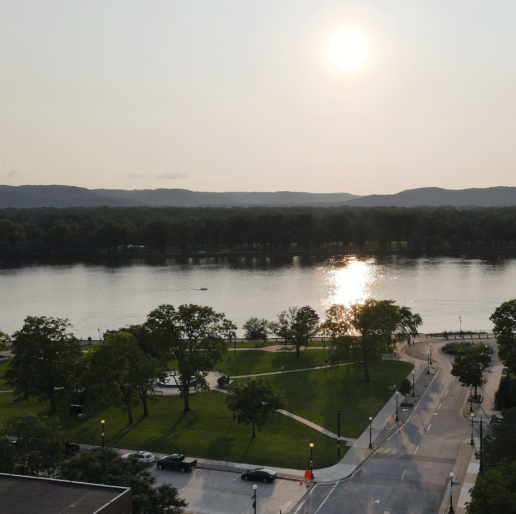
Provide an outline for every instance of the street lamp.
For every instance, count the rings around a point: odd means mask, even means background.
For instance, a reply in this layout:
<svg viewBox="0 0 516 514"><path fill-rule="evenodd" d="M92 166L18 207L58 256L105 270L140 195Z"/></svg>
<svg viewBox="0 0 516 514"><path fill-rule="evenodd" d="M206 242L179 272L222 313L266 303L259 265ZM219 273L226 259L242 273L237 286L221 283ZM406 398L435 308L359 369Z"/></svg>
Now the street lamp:
<svg viewBox="0 0 516 514"><path fill-rule="evenodd" d="M314 444L312 443L310 443L310 464L311 478L309 479L313 480L313 450Z"/></svg>
<svg viewBox="0 0 516 514"><path fill-rule="evenodd" d="M256 500L257 484L253 485L253 498L252 496L253 502L254 514L256 514L257 510Z"/></svg>
<svg viewBox="0 0 516 514"><path fill-rule="evenodd" d="M482 416L480 416L480 432L479 436L480 442L479 461L479 471L482 475L483 471L483 460L482 456L483 444L482 438L483 440L482 423Z"/></svg>
<svg viewBox="0 0 516 514"><path fill-rule="evenodd" d="M474 432L474 424L473 426L474 420L474 413L471 413L471 442L470 440L471 445L474 445L474 438L473 440Z"/></svg>
<svg viewBox="0 0 516 514"><path fill-rule="evenodd" d="M432 364L432 343L429 343L430 350L429 351L429 362L431 366Z"/></svg>
<svg viewBox="0 0 516 514"><path fill-rule="evenodd" d="M450 514L454 514L453 503L453 476L454 476L453 472L450 472L449 477L450 475L450 503L449 512Z"/></svg>
<svg viewBox="0 0 516 514"><path fill-rule="evenodd" d="M427 374L430 374L430 352L428 351L427 353L428 361Z"/></svg>
<svg viewBox="0 0 516 514"><path fill-rule="evenodd" d="M282 513L284 507L281 505L279 507L279 514L283 514Z"/></svg>
<svg viewBox="0 0 516 514"><path fill-rule="evenodd" d="M459 316L460 330L460 335L462 335L461 322L461 316Z"/></svg>
<svg viewBox="0 0 516 514"><path fill-rule="evenodd" d="M369 417L370 425L370 439L369 448L372 449L372 422L373 418L371 417Z"/></svg>
<svg viewBox="0 0 516 514"><path fill-rule="evenodd" d="M396 396L396 414L395 421L399 421L398 412L398 399L399 393L397 390L395 394Z"/></svg>
<svg viewBox="0 0 516 514"><path fill-rule="evenodd" d="M472 412L473 412L472 402L473 400L472 391L473 387L472 385L468 386L470 387L470 406L469 411Z"/></svg>
<svg viewBox="0 0 516 514"><path fill-rule="evenodd" d="M415 396L415 373L416 372L412 371L413 385L412 397L413 396Z"/></svg>
<svg viewBox="0 0 516 514"><path fill-rule="evenodd" d="M102 444L102 449L104 449L105 437L105 420L101 420L101 426Z"/></svg>

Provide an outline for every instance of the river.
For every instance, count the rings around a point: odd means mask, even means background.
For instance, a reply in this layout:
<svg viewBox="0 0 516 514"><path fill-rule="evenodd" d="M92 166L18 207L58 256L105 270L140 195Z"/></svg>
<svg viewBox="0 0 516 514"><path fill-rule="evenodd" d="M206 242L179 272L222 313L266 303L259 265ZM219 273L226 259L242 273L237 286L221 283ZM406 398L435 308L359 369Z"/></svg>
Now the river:
<svg viewBox="0 0 516 514"><path fill-rule="evenodd" d="M394 299L398 304L408 306L423 317L422 332L457 331L462 323L462 330L491 330L490 316L499 304L516 297L516 258L472 259L444 257L348 256L325 258L313 256L279 257L201 257L153 261L135 260L122 264L27 265L0 268L0 330L10 334L20 329L26 315L68 318L77 337L98 339L98 332L144 321L151 310L164 303L175 305L190 303L212 306L216 311L223 312L240 327L251 316L274 320L279 312L291 306L311 305L323 318L325 309L334 302L347 304L370 297L378 299Z"/></svg>

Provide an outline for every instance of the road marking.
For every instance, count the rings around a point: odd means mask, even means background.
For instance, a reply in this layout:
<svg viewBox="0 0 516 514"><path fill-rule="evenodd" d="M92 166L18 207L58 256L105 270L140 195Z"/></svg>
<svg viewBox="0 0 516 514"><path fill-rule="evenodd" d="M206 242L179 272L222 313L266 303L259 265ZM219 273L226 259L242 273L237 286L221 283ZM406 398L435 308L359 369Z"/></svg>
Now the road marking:
<svg viewBox="0 0 516 514"><path fill-rule="evenodd" d="M317 487L317 483L315 486L311 488L308 494L305 498L303 502L299 506L296 510L294 514L297 514L308 500L312 493L315 489Z"/></svg>
<svg viewBox="0 0 516 514"><path fill-rule="evenodd" d="M441 402L438 408L438 410L441 408L442 404L442 402Z"/></svg>
<svg viewBox="0 0 516 514"><path fill-rule="evenodd" d="M428 432L431 426L431 423L426 430Z"/></svg>
<svg viewBox="0 0 516 514"><path fill-rule="evenodd" d="M314 513L314 514L318 514L318 513L323 506L326 502L329 497L333 492L336 487L337 487L338 483L338 481L334 486L330 492L318 508Z"/></svg>
<svg viewBox="0 0 516 514"><path fill-rule="evenodd" d="M447 396L449 391L448 389L445 394L445 396Z"/></svg>
<svg viewBox="0 0 516 514"><path fill-rule="evenodd" d="M407 470L408 469L405 469L401 477L401 479L403 479L405 474Z"/></svg>
<svg viewBox="0 0 516 514"><path fill-rule="evenodd" d="M414 454L416 454L420 446L419 444L414 452Z"/></svg>

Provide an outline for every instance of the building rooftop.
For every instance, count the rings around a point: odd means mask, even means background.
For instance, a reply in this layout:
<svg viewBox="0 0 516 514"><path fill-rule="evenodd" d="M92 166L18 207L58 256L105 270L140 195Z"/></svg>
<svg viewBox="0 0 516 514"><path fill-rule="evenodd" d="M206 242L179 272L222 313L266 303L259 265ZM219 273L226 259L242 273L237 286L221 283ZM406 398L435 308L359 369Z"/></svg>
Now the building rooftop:
<svg viewBox="0 0 516 514"><path fill-rule="evenodd" d="M119 499L125 504L129 506L129 510L119 510L119 512L131 512L131 497L130 488L100 485L26 476L2 474L0 472L0 510L2 514L71 514L92 514L96 512L100 512L113 501ZM124 494L126 498L120 499Z"/></svg>

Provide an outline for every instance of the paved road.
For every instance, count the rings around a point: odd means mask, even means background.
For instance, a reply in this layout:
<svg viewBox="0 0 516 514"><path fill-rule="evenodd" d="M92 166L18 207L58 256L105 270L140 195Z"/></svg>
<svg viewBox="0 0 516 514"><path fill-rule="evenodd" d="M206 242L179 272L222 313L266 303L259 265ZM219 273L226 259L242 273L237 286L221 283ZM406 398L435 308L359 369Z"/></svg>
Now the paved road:
<svg viewBox="0 0 516 514"><path fill-rule="evenodd" d="M461 451L463 441L470 436L470 424L459 414L467 392L450 373L452 359L436 350L442 345L433 344L433 363L441 368L407 423L397 432L349 479L332 484L316 486L293 513L302 514L436 514L443 499L447 482ZM407 351L412 356L426 360L428 344L419 344Z"/></svg>

